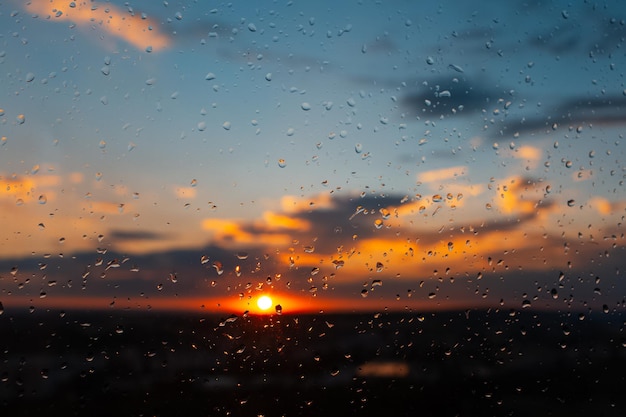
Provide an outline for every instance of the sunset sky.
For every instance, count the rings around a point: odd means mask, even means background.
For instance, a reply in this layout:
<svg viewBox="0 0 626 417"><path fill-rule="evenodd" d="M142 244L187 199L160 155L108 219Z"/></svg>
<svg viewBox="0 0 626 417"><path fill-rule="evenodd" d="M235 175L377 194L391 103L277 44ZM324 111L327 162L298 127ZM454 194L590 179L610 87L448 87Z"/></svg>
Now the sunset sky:
<svg viewBox="0 0 626 417"><path fill-rule="evenodd" d="M32 0L0 3L0 304L5 309L51 308L80 309L136 308L195 309L227 314L259 313L256 297L268 293L282 312L420 310L491 307L572 310L623 308L626 299L624 221L626 213L624 132L626 127L626 8L617 0L597 6L567 2L502 1L468 2L367 1L197 2L105 2Z"/></svg>

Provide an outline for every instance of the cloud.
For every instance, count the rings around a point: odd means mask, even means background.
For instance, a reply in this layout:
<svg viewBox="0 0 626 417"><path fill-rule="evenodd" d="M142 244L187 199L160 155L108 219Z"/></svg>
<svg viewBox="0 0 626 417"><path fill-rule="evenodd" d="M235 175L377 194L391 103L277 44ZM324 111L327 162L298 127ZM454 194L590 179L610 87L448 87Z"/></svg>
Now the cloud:
<svg viewBox="0 0 626 417"><path fill-rule="evenodd" d="M108 231L108 235L109 239L116 241L126 241L130 240L134 241L139 240L157 240L165 238L167 235L160 233L144 230L123 230L116 229Z"/></svg>
<svg viewBox="0 0 626 417"><path fill-rule="evenodd" d="M440 182L455 178L466 175L469 167L461 165L462 166L455 166L441 169L433 170L422 172L417 175L417 181L423 182L425 183Z"/></svg>
<svg viewBox="0 0 626 417"><path fill-rule="evenodd" d="M173 190L177 198L182 199L195 199L197 195L197 189L192 187L177 187Z"/></svg>
<svg viewBox="0 0 626 417"><path fill-rule="evenodd" d="M88 30L97 25L110 35L123 40L143 51L148 47L152 47L154 51L162 50L171 44L171 39L159 29L158 23L149 18L135 14L109 3L88 2L83 0L74 2L59 0L33 0L25 4L26 9L31 13L40 14L53 21L70 21Z"/></svg>

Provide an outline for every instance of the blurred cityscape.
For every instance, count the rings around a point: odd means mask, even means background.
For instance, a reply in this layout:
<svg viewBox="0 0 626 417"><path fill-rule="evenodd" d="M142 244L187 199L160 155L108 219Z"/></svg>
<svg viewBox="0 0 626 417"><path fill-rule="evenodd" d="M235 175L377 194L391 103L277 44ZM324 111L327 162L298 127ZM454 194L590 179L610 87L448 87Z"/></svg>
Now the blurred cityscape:
<svg viewBox="0 0 626 417"><path fill-rule="evenodd" d="M340 415L449 416L526 415L575 416L579 415L624 416L626 401L623 395L626 346L623 317L611 314L543 313L529 310L489 311L468 310L455 312L238 316L186 315L155 312L112 311L104 313L39 311L29 314L0 316L0 374L0 399L5 415L18 416L48 415L104 415L327 416Z"/></svg>

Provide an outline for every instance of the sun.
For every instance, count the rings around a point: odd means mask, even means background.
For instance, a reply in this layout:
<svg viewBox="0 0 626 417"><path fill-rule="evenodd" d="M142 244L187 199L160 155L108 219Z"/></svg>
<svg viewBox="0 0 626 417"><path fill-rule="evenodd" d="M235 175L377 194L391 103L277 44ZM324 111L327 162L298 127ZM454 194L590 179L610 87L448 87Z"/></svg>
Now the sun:
<svg viewBox="0 0 626 417"><path fill-rule="evenodd" d="M260 309L264 311L267 310L272 307L273 303L271 298L266 295L262 295L264 296L260 296L257 300L257 305Z"/></svg>

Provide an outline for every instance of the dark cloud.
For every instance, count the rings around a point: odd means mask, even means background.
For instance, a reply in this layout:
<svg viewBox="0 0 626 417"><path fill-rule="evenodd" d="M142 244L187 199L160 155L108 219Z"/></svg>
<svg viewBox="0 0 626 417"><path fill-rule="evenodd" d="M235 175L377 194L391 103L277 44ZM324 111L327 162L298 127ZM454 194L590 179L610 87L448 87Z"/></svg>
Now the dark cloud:
<svg viewBox="0 0 626 417"><path fill-rule="evenodd" d="M510 93L496 85L491 87L479 81L470 79L469 75L459 72L460 68L451 64L445 76L440 76L425 80L415 91L407 93L401 100L403 107L409 112L416 115L424 114L443 115L450 115L454 114L469 115L480 112L499 99L509 98Z"/></svg>
<svg viewBox="0 0 626 417"><path fill-rule="evenodd" d="M167 237L167 235L151 231L143 230L118 230L114 229L109 232L109 238L116 241L148 240L157 240L162 239Z"/></svg>
<svg viewBox="0 0 626 417"><path fill-rule="evenodd" d="M561 128L575 128L588 125L609 127L626 125L626 95L608 95L607 96L590 98L584 97L565 98L554 105L546 112L550 116L540 117L524 117L516 120L509 117L499 125L497 136L505 134L509 135L518 134L523 135L526 140L534 137L545 138L542 134L549 133Z"/></svg>

